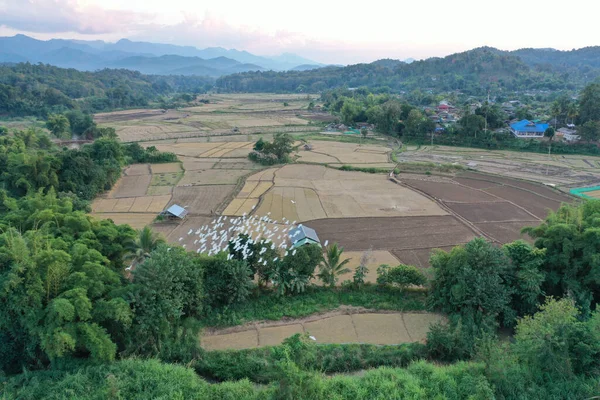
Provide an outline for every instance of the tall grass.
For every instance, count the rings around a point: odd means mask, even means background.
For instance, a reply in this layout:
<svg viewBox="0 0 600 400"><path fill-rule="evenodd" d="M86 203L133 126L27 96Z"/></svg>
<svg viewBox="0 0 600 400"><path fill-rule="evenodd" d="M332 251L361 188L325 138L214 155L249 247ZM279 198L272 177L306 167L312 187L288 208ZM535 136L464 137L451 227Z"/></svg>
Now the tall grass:
<svg viewBox="0 0 600 400"><path fill-rule="evenodd" d="M240 325L250 321L265 320L279 320L284 317L295 318L301 318L316 313L335 309L343 305L364 307L371 309L405 311L420 311L426 309L426 293L422 291L402 291L392 288L383 288L372 285L365 285L362 289L310 287L303 293L292 296L279 296L275 293L257 293L246 302L228 307L210 310L203 322L203 326L222 327Z"/></svg>

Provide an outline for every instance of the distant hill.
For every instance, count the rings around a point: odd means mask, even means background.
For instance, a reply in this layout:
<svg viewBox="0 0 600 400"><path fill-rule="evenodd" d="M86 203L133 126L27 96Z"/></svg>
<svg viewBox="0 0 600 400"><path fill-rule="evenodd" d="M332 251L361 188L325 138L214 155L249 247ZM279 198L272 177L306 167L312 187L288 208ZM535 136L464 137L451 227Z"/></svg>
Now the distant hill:
<svg viewBox="0 0 600 400"><path fill-rule="evenodd" d="M157 57L135 56L122 59L110 65L111 68L122 68L141 72L145 74L172 75L194 75L216 77L223 75L249 71L260 71L265 69L261 67L251 64L243 64L237 61L223 57L219 57L207 60L197 57L188 57L171 55Z"/></svg>
<svg viewBox="0 0 600 400"><path fill-rule="evenodd" d="M441 58L433 58L405 63L398 60L382 59L369 64L360 64L337 68L331 67L308 70L280 72L250 72L222 77L217 80L217 86L223 90L256 92L257 91L296 91L299 86L307 87L314 92L342 86L357 87L364 85L374 87L386 87L394 91L435 89L436 90L459 90L472 94L483 94L489 89L505 90L509 91L537 89L552 90L578 88L596 78L600 69L595 68L597 48L580 50L572 52L558 52L551 50L508 52L488 47L483 47ZM548 64L546 60L553 60L553 64Z"/></svg>
<svg viewBox="0 0 600 400"><path fill-rule="evenodd" d="M372 65L376 65L388 68L393 69L405 63L399 60L389 59L381 59L371 63Z"/></svg>
<svg viewBox="0 0 600 400"><path fill-rule="evenodd" d="M106 69L95 72L87 72L61 68L48 65L34 65L27 63L12 65L0 65L0 116L46 116L50 113L62 112L72 109L79 109L92 112L113 110L117 108L138 107L147 107L149 102L157 100L164 96L180 93L203 93L214 86L214 80L209 77L145 75L138 72L122 69L116 70ZM59 53L57 58L65 54Z"/></svg>
<svg viewBox="0 0 600 400"><path fill-rule="evenodd" d="M0 37L0 62L21 62L42 63L85 71L91 71L112 67L129 68L149 74L171 74L179 70L191 75L203 73L215 77L236 72L272 70L290 70L300 65L323 65L293 54L287 53L272 57L264 57L233 49L229 50L218 47L199 49L194 47L145 42L135 42L124 38L113 44L101 41L91 41L52 39L47 41L38 40L24 35L17 35L12 37ZM176 57L180 65L172 65L169 61L161 57ZM214 59L230 60L221 64ZM138 58L145 57L144 61Z"/></svg>

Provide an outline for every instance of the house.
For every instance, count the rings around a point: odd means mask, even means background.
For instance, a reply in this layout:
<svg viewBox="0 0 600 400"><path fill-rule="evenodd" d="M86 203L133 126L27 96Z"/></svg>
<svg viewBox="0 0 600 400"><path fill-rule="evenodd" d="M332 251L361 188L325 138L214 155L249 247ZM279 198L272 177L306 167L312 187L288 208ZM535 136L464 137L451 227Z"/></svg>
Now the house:
<svg viewBox="0 0 600 400"><path fill-rule="evenodd" d="M167 218L168 219L173 219L177 218L179 219L183 219L187 216L188 212L188 210L187 210L182 207L178 205L173 205L166 210L160 213L160 215Z"/></svg>
<svg viewBox="0 0 600 400"><path fill-rule="evenodd" d="M294 229L289 232L289 236L291 243L294 248L300 247L304 245L311 244L316 244L321 246L320 241L315 230L305 226L301 225Z"/></svg>
<svg viewBox="0 0 600 400"><path fill-rule="evenodd" d="M577 135L577 131L573 129L565 128L561 128L556 131L555 136L564 140L568 142L575 142L579 140L581 135Z"/></svg>
<svg viewBox="0 0 600 400"><path fill-rule="evenodd" d="M546 123L533 122L528 120L522 120L510 124L510 130L513 135L518 138L540 138L544 137L544 134L550 125Z"/></svg>

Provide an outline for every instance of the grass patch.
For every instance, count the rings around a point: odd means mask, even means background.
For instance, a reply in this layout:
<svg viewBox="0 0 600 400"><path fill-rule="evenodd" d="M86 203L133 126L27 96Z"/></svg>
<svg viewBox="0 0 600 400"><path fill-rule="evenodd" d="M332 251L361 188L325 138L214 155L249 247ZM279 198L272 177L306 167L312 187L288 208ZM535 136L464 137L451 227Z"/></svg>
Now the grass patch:
<svg viewBox="0 0 600 400"><path fill-rule="evenodd" d="M306 140L310 140L329 141L346 143L365 144L372 144L381 145L386 142L384 140L372 138L364 138L361 136L336 135L311 134L301 137Z"/></svg>
<svg viewBox="0 0 600 400"><path fill-rule="evenodd" d="M338 169L345 171L349 171L362 172L374 174L381 173L389 173L390 169L385 168L371 167L357 167L349 165L343 165Z"/></svg>
<svg viewBox="0 0 600 400"><path fill-rule="evenodd" d="M299 333L287 339L279 346L240 350L229 350L205 352L198 360L191 362L191 367L200 375L208 379L220 381L248 379L257 383L266 383L277 381L282 376L278 365L288 357L301 369L305 371L316 371L327 374L345 373L383 366L392 367L405 367L413 361L426 358L426 345L417 342L397 345L345 344L317 344Z"/></svg>
<svg viewBox="0 0 600 400"><path fill-rule="evenodd" d="M362 307L372 309L402 311L422 311L426 309L426 293L422 291L402 291L392 288L383 288L373 285L367 285L361 290L346 288L334 288L310 287L303 294L292 296L278 296L274 293L257 294L244 303L224 308L211 310L203 321L203 325L209 327L223 327L241 325L250 321L269 320L280 320L285 317L292 318L302 318L316 313L329 311L344 305Z"/></svg>
<svg viewBox="0 0 600 400"><path fill-rule="evenodd" d="M151 186L175 186L183 176L183 171L179 172L156 174L154 174L152 176Z"/></svg>
<svg viewBox="0 0 600 400"><path fill-rule="evenodd" d="M449 163L439 164L427 162L402 162L398 164L396 169L402 172L429 172L433 171L438 172L454 172L465 171L465 166L458 164L447 164Z"/></svg>

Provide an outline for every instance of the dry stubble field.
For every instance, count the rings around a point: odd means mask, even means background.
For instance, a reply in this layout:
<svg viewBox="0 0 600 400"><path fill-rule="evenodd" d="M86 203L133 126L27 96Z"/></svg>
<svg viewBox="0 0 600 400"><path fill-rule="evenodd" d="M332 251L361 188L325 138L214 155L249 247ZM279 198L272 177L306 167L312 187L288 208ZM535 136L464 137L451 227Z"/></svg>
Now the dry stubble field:
<svg viewBox="0 0 600 400"><path fill-rule="evenodd" d="M200 96L202 100L208 100L208 104L199 103L195 105L175 110L143 109L96 114L94 120L102 126L114 127L122 142L128 142L218 136L240 133L245 134L287 132L313 132L319 130L308 123L312 120L322 120L322 113L307 110L309 103L318 99L318 95L273 95L213 94Z"/></svg>

